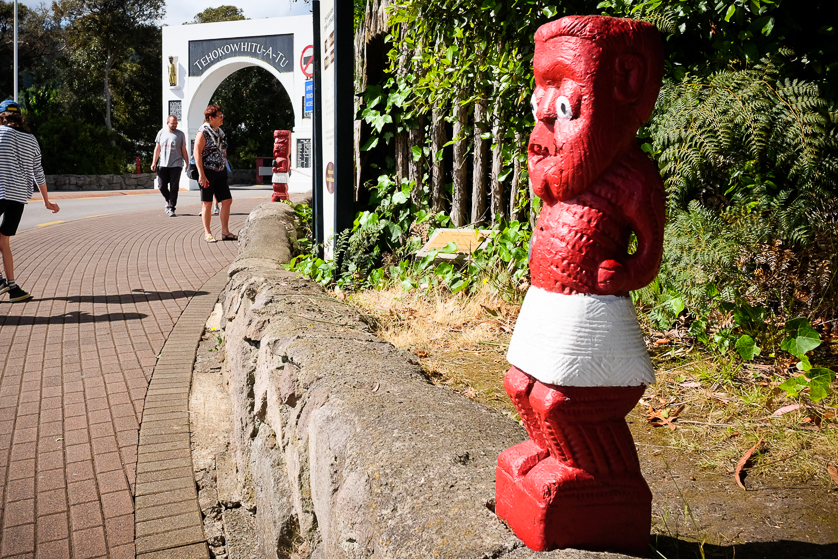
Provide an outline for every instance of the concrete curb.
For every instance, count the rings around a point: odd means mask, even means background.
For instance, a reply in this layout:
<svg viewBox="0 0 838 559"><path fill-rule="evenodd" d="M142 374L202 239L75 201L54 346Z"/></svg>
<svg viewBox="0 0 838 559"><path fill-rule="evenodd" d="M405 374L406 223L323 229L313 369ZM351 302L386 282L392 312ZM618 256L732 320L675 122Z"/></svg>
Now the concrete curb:
<svg viewBox="0 0 838 559"><path fill-rule="evenodd" d="M193 297L176 323L164 346L154 369L146 397L139 437L135 499L135 545L138 558L149 559L164 557L171 559L209 558L209 553L206 544L192 465L189 411L189 397L196 351L206 323L227 281L227 269L217 273L201 287L202 293Z"/></svg>

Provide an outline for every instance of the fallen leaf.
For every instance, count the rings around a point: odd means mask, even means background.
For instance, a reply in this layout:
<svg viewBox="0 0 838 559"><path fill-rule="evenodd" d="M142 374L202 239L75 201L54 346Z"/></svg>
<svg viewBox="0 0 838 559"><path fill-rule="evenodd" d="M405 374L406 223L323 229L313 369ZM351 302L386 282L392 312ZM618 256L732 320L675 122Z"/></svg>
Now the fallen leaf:
<svg viewBox="0 0 838 559"><path fill-rule="evenodd" d="M837 485L838 483L838 468L832 465L831 465L827 467L827 470L830 476Z"/></svg>
<svg viewBox="0 0 838 559"><path fill-rule="evenodd" d="M380 383L377 383L373 389L372 390L373 392L377 392L380 387Z"/></svg>
<svg viewBox="0 0 838 559"><path fill-rule="evenodd" d="M678 385L684 388L699 388L701 387L700 383L694 382L683 382L685 383L681 383Z"/></svg>
<svg viewBox="0 0 838 559"><path fill-rule="evenodd" d="M429 354L425 351L421 350L419 350L414 353L417 357L424 358L428 357Z"/></svg>
<svg viewBox="0 0 838 559"><path fill-rule="evenodd" d="M676 408L664 408L656 411L650 404L647 419L652 426L657 427L667 426L673 431L678 427L673 422L675 421L680 413L686 406L682 405Z"/></svg>
<svg viewBox="0 0 838 559"><path fill-rule="evenodd" d="M668 338L665 338L661 339L655 340L655 345L665 345L671 343L672 340Z"/></svg>
<svg viewBox="0 0 838 559"><path fill-rule="evenodd" d="M738 462L734 472L736 482L743 490L747 490L744 485L741 479L741 471L754 452L758 447L762 441L762 436L756 444L747 451Z"/></svg>
<svg viewBox="0 0 838 559"><path fill-rule="evenodd" d="M788 405L778 409L771 416L780 416L803 407L801 404L791 404L793 405Z"/></svg>
<svg viewBox="0 0 838 559"><path fill-rule="evenodd" d="M499 313L497 309L493 309L485 306L481 304L481 308L488 314L493 317L498 317Z"/></svg>

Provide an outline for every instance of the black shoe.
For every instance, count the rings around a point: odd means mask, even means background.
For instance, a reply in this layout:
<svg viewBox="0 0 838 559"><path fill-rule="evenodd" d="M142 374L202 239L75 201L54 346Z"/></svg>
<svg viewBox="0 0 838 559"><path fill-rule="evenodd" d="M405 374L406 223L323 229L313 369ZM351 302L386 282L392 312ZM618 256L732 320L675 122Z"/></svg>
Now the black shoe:
<svg viewBox="0 0 838 559"><path fill-rule="evenodd" d="M6 293L6 292L10 290L10 288L6 279L4 277L0 282L0 294Z"/></svg>
<svg viewBox="0 0 838 559"><path fill-rule="evenodd" d="M16 285L8 290L10 302L18 302L28 300L33 296L18 286Z"/></svg>

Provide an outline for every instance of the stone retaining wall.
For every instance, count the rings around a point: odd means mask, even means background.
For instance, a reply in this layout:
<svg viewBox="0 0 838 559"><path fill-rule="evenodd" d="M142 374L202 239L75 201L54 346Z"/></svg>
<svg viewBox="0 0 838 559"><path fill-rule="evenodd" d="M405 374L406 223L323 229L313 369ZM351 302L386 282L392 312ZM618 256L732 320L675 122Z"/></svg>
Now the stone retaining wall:
<svg viewBox="0 0 838 559"><path fill-rule="evenodd" d="M149 189L155 187L156 173L145 173L141 174L101 175L46 175L48 191L85 190L116 190Z"/></svg>
<svg viewBox="0 0 838 559"><path fill-rule="evenodd" d="M361 558L489 557L493 558L600 557L605 555L574 551L535 553L527 549L493 513L496 459L500 451L527 438L523 428L503 415L430 383L413 357L374 336L357 310L329 296L320 286L281 269L290 257L289 244L295 236L292 210L284 204L263 204L252 213L241 236L240 254L229 270L229 282L221 297L226 355L224 374L232 402L233 432L228 453L234 461L241 504L255 513L261 557L289 557L292 549L308 549L298 556L320 559Z"/></svg>

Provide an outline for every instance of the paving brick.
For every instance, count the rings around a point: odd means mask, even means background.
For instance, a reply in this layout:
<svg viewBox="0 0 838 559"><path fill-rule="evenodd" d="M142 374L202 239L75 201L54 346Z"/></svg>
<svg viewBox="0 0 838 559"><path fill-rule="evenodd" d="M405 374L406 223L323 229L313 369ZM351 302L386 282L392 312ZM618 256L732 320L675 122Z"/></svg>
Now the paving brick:
<svg viewBox="0 0 838 559"><path fill-rule="evenodd" d="M206 541L205 540L203 529L200 525L174 530L167 530L166 532L155 534L148 536L137 536L135 543L137 554L170 549Z"/></svg>
<svg viewBox="0 0 838 559"><path fill-rule="evenodd" d="M68 482L72 482L86 480L94 478L94 471L93 464L91 460L84 461L68 464L66 468Z"/></svg>
<svg viewBox="0 0 838 559"><path fill-rule="evenodd" d="M35 480L34 476L33 476L8 482L6 488L6 498L8 502L12 502L25 499L33 499L35 495Z"/></svg>
<svg viewBox="0 0 838 559"><path fill-rule="evenodd" d="M106 533L109 546L113 547L119 545L133 543L135 532L135 523L133 513L128 515L110 518L106 520Z"/></svg>
<svg viewBox="0 0 838 559"><path fill-rule="evenodd" d="M70 559L70 549L69 540L65 539L49 542L39 543L36 555L37 559Z"/></svg>
<svg viewBox="0 0 838 559"><path fill-rule="evenodd" d="M99 496L96 483L94 479L89 479L68 484L68 493L70 505L73 505L97 500Z"/></svg>
<svg viewBox="0 0 838 559"><path fill-rule="evenodd" d="M200 543L169 549L162 551L147 553L138 555L136 559L208 559L210 556L207 547L205 543Z"/></svg>
<svg viewBox="0 0 838 559"><path fill-rule="evenodd" d="M127 489L123 490L101 495L101 502L104 514L106 519L135 513L134 512L134 502L129 491Z"/></svg>
<svg viewBox="0 0 838 559"><path fill-rule="evenodd" d="M73 530L76 531L103 525L103 521L102 514L100 510L100 504L97 500L70 506L70 514Z"/></svg>
<svg viewBox="0 0 838 559"><path fill-rule="evenodd" d="M60 513L60 514L41 516L37 519L37 535L38 543L48 542L58 540L65 540L69 537L68 518L66 513Z"/></svg>
<svg viewBox="0 0 838 559"><path fill-rule="evenodd" d="M56 489L64 488L66 483L64 470L64 468L47 471L40 471L37 478L38 491L46 491Z"/></svg>
<svg viewBox="0 0 838 559"><path fill-rule="evenodd" d="M74 530L72 534L74 554L72 555L77 559L89 559L105 555L107 552L103 526L96 527L78 531Z"/></svg>
<svg viewBox="0 0 838 559"><path fill-rule="evenodd" d="M39 515L47 515L67 511L67 505L65 491L62 489L49 491L41 492L37 493L37 509Z"/></svg>
<svg viewBox="0 0 838 559"><path fill-rule="evenodd" d="M28 524L7 528L3 530L2 552L3 557L16 554L29 553L34 552L35 548L34 533L35 524Z"/></svg>
<svg viewBox="0 0 838 559"><path fill-rule="evenodd" d="M26 500L18 501L7 504L4 516L4 526L7 528L12 526L16 526L33 523L35 520L35 499L28 499Z"/></svg>

